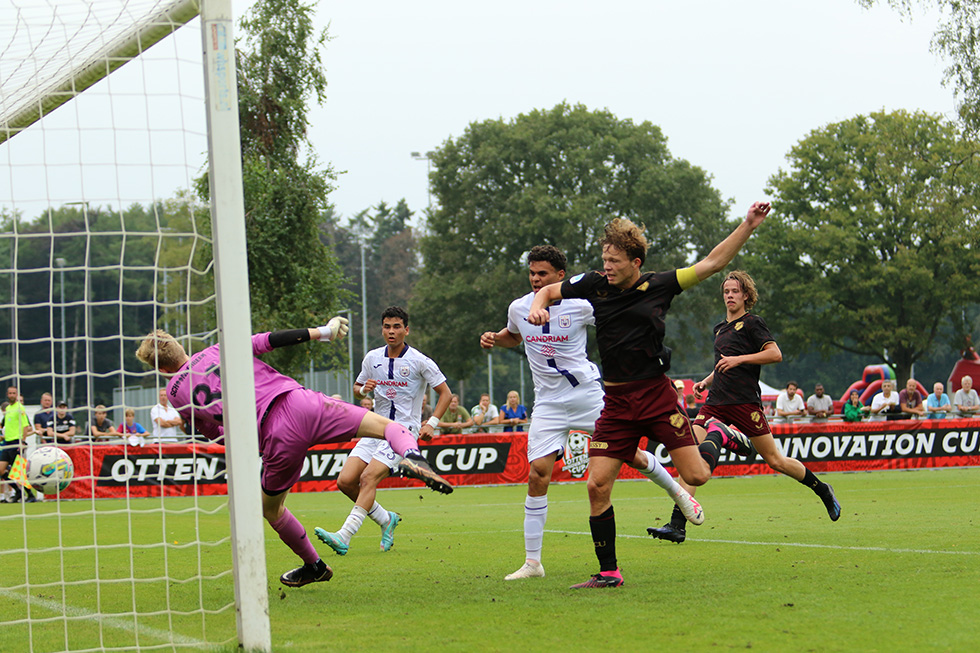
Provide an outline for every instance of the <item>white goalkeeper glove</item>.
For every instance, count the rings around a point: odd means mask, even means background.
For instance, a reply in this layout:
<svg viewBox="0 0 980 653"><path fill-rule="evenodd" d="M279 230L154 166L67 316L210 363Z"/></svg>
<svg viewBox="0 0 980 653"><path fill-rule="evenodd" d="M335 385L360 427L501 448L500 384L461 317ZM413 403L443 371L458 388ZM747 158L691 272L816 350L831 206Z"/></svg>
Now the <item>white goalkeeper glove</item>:
<svg viewBox="0 0 980 653"><path fill-rule="evenodd" d="M349 321L346 317L336 316L329 320L325 326L318 327L321 338L319 339L329 341L342 338L349 332Z"/></svg>

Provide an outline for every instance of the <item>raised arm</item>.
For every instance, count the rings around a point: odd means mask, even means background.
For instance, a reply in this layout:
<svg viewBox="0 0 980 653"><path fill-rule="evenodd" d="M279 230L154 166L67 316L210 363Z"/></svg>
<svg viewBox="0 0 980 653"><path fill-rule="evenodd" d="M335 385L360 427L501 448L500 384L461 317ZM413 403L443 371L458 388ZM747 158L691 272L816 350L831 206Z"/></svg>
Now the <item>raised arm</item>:
<svg viewBox="0 0 980 653"><path fill-rule="evenodd" d="M546 309L555 302L562 299L561 290L561 286L562 282L556 282L541 289L536 293L531 306L528 317L528 322L535 325L542 325L548 322L550 318L550 314Z"/></svg>
<svg viewBox="0 0 980 653"><path fill-rule="evenodd" d="M771 205L767 202L755 202L750 208L745 219L732 233L716 246L712 250L705 258L695 264L694 268L699 280L702 281L725 268L733 259L752 233L764 220L771 210Z"/></svg>

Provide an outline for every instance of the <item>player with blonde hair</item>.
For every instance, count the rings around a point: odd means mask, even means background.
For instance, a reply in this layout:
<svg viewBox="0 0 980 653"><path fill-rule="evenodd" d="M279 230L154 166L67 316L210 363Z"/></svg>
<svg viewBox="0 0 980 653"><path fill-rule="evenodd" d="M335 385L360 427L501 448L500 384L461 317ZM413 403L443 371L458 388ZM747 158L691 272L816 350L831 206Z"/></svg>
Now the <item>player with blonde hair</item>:
<svg viewBox="0 0 980 653"><path fill-rule="evenodd" d="M263 460L262 479L262 500L264 517L287 546L302 559L304 565L283 574L279 580L290 588L330 580L334 572L320 558L302 526L284 505L289 490L299 480L308 448L319 444L348 441L354 437L384 438L404 460L398 465L403 475L421 480L432 489L444 493L453 492L449 483L433 472L420 452L415 436L402 426L377 414L307 389L260 360L258 356L276 348L316 340L329 341L342 338L348 331L348 319L336 316L320 327L260 333L252 337L254 361L255 405L260 451ZM158 330L146 336L136 353L139 360L168 376L167 393L172 404L183 417L210 439L224 438L219 345L213 345L189 357L178 341L166 331Z"/></svg>
<svg viewBox="0 0 980 653"><path fill-rule="evenodd" d="M603 271L581 274L541 289L535 296L526 320L540 326L550 321L549 306L562 299L586 299L593 307L605 389L604 405L589 448L589 470L590 528L600 571L573 588L619 587L624 583L615 551L616 526L611 497L613 485L624 462L632 461L642 436L663 444L683 480L695 487L708 481L723 447L738 451L752 450L746 438L734 432L730 435L712 425L704 442L699 446L687 417L679 407L675 389L666 374L670 367L670 351L664 344L666 314L675 296L725 268L770 210L770 204L757 202L751 207L745 220L702 260L686 268L657 273L641 272L648 246L642 228L628 219L616 218L607 225L601 242Z"/></svg>

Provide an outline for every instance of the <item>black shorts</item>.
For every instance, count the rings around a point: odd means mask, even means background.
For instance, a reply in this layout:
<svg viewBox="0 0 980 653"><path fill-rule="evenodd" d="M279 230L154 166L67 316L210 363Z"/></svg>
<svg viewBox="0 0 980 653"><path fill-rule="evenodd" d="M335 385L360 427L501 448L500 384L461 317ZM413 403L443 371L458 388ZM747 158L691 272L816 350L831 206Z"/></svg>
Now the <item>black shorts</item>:
<svg viewBox="0 0 980 653"><path fill-rule="evenodd" d="M20 441L12 441L0 444L0 462L7 462L12 466L16 458L20 451Z"/></svg>

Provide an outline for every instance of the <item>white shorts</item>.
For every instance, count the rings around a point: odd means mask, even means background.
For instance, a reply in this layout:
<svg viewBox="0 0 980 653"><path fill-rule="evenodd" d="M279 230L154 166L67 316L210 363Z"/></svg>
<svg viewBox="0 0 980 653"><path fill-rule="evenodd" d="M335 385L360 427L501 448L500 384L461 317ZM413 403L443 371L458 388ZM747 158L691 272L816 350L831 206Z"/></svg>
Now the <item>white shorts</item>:
<svg viewBox="0 0 980 653"><path fill-rule="evenodd" d="M603 403L604 392L598 380L578 385L558 397L535 400L528 436L528 460L532 461L554 453L564 451L567 446L569 430L585 431L591 434L594 430L595 421L599 418Z"/></svg>
<svg viewBox="0 0 980 653"><path fill-rule="evenodd" d="M394 452L389 444L386 440L366 437L361 437L349 455L360 459L369 465L372 458L386 465L392 470L396 470L403 458ZM406 427L414 436L418 437L417 428L412 428Z"/></svg>

